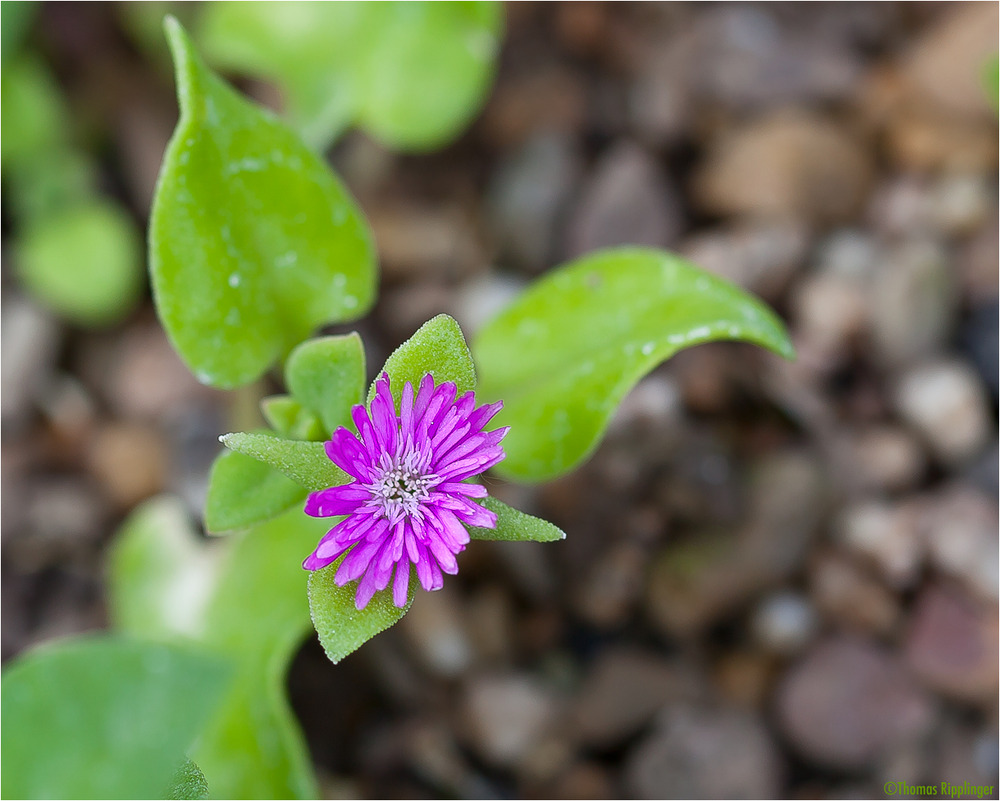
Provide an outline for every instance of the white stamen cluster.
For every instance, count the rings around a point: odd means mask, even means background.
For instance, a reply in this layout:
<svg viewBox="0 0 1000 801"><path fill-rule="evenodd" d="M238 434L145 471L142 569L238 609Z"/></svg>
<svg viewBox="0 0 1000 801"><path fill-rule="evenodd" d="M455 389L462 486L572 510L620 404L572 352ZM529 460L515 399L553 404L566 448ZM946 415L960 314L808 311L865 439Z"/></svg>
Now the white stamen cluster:
<svg viewBox="0 0 1000 801"><path fill-rule="evenodd" d="M420 504L428 499L430 489L440 482L440 477L425 472L428 468L428 459L416 450L403 448L403 453L394 457L384 453L378 462L383 474L366 487L372 494L372 501L382 509L384 517L393 525L406 515L420 520L424 516Z"/></svg>

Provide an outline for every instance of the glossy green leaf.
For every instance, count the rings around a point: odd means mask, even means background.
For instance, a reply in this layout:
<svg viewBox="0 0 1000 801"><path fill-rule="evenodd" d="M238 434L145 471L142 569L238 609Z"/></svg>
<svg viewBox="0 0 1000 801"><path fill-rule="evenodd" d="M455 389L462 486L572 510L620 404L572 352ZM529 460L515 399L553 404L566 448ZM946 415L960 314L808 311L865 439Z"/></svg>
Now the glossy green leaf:
<svg viewBox="0 0 1000 801"><path fill-rule="evenodd" d="M391 587L375 594L363 610L356 609L357 582L350 582L342 587L335 583L335 574L344 556L324 569L310 572L308 580L308 593L312 621L327 656L335 664L373 637L395 624L408 611L418 582L414 571L412 571L406 608L395 607Z"/></svg>
<svg viewBox="0 0 1000 801"><path fill-rule="evenodd" d="M790 359L794 353L781 320L761 302L740 289L674 255L650 249L624 248L596 253L559 268L541 279L480 332L473 345L481 380L480 393L482 400L503 399L505 406L495 423L512 427L504 442L507 458L495 468L498 473L523 481L539 481L563 474L582 462L596 447L621 399L648 371L684 347L717 340L738 340L758 344Z"/></svg>
<svg viewBox="0 0 1000 801"><path fill-rule="evenodd" d="M210 474L205 510L205 526L209 532L215 534L244 529L270 519L296 505L301 504L307 493L302 486L263 462L233 451L225 451L217 457Z"/></svg>
<svg viewBox="0 0 1000 801"><path fill-rule="evenodd" d="M322 442L308 442L280 439L267 434L247 433L230 433L219 438L229 449L270 465L308 490L313 491L350 482L350 478L329 459Z"/></svg>
<svg viewBox="0 0 1000 801"><path fill-rule="evenodd" d="M135 306L142 288L142 251L139 233L130 217L119 207L108 202L96 201L66 209L29 225L23 233L16 248L18 274L27 289L41 302L63 316L80 324L97 326L115 323Z"/></svg>
<svg viewBox="0 0 1000 801"><path fill-rule="evenodd" d="M178 801L198 801L209 798L209 788L205 776L195 763L187 759L175 773L171 779L168 792L166 798Z"/></svg>
<svg viewBox="0 0 1000 801"><path fill-rule="evenodd" d="M199 37L209 58L219 66L278 81L286 91L289 115L307 140L322 150L349 124L358 124L389 146L401 149L425 149L442 145L460 132L480 106L491 83L503 25L502 5L494 2L459 2L443 3L414 1L377 3L233 2L208 4Z"/></svg>
<svg viewBox="0 0 1000 801"><path fill-rule="evenodd" d="M388 373L393 396L398 409L405 383L410 382L416 389L424 375L431 373L437 385L447 381L455 382L458 394L476 389L476 372L468 346L458 323L450 316L442 314L433 318L423 325L405 342L390 355L376 379L384 372ZM368 404L373 399L375 392L374 381L368 393Z"/></svg>
<svg viewBox="0 0 1000 801"><path fill-rule="evenodd" d="M196 649L101 635L56 642L23 655L4 671L2 682L3 769L1 782L3 798L160 798L200 728L218 704L230 675L227 664L214 655Z"/></svg>
<svg viewBox="0 0 1000 801"><path fill-rule="evenodd" d="M324 427L317 415L305 408L296 400L286 395L266 397L261 402L261 409L265 419L280 436L290 439L297 440L319 441L325 439Z"/></svg>
<svg viewBox="0 0 1000 801"><path fill-rule="evenodd" d="M297 346L290 355L285 367L286 384L292 396L306 408L318 414L324 425L324 435L326 439L338 426L350 424L350 407L363 401L366 377L364 349L359 334L353 333L343 336L330 336L311 339Z"/></svg>
<svg viewBox="0 0 1000 801"><path fill-rule="evenodd" d="M510 507L490 495L478 502L483 506L497 514L497 526L492 529L467 526L471 539L483 540L551 542L565 539L566 535L562 530L547 521L530 515Z"/></svg>
<svg viewBox="0 0 1000 801"><path fill-rule="evenodd" d="M168 147L158 183L150 225L150 265L157 310L169 336L184 361L202 382L227 389L255 379L321 324L352 319L364 313L372 302L377 278L370 230L351 198L332 172L285 124L237 94L202 63L178 22L169 17L165 25L175 62L181 111L179 123Z"/></svg>
<svg viewBox="0 0 1000 801"><path fill-rule="evenodd" d="M235 681L219 709L202 732L191 756L204 772L215 798L314 798L319 795L305 743L283 691L288 664L309 629L305 572L300 565L327 529L326 521L314 520L295 509L270 522L224 540L206 542L190 530L178 501L159 497L135 510L117 539L112 553L110 607L115 625L136 633L163 639L191 637L232 659L237 666Z"/></svg>

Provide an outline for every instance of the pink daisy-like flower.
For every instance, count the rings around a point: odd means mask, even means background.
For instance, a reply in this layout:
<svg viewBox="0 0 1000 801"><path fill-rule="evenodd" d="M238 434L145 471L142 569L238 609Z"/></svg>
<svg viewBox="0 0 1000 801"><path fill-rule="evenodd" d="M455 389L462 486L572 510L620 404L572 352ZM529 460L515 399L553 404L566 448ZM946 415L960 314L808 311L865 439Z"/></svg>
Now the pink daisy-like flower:
<svg viewBox="0 0 1000 801"><path fill-rule="evenodd" d="M370 414L362 404L354 406L351 413L359 435L340 426L325 445L328 458L354 478L354 482L311 493L306 502L305 513L318 517L347 515L323 537L302 566L309 571L324 568L349 550L334 578L339 587L359 578L355 607L364 609L376 591L384 590L392 579L394 604L401 608L406 605L412 563L422 586L427 591L441 589L444 573L457 574L456 556L470 540L466 525L494 529L497 515L471 500L487 496L486 488L463 480L479 474L506 457L500 443L509 428L485 432L483 428L503 406L501 402L476 407L472 390L456 399L456 384L447 382L435 387L432 375L425 375L415 396L412 383L406 382L397 415L387 373L378 380Z"/></svg>

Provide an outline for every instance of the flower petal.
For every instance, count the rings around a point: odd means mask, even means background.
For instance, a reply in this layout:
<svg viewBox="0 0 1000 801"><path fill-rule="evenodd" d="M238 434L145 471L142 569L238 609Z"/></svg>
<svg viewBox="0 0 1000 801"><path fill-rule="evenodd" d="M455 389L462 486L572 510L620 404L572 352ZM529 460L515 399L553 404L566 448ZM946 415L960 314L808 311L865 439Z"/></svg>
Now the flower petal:
<svg viewBox="0 0 1000 801"><path fill-rule="evenodd" d="M411 569L411 563L407 560L397 562L393 586L393 598L395 606L399 608L405 608L408 597L408 591Z"/></svg>
<svg viewBox="0 0 1000 801"><path fill-rule="evenodd" d="M329 488L311 493L307 498L304 510L306 514L316 517L324 517L351 514L365 501L371 497L371 493L355 481L354 483Z"/></svg>

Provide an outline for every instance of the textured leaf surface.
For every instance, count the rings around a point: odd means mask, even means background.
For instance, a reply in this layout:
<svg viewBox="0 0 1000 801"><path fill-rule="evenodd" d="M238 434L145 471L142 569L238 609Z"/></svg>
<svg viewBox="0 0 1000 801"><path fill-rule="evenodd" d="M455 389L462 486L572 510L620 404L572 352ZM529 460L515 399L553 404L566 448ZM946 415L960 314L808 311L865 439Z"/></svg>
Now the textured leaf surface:
<svg viewBox="0 0 1000 801"><path fill-rule="evenodd" d="M359 124L385 143L399 149L423 149L441 145L463 129L482 102L491 81L503 26L502 5L492 2L463 2L441 3L416 1L373 3L238 2L209 4L198 36L210 60L223 67L275 80L286 90L290 116L307 140L322 150L349 124Z"/></svg>
<svg viewBox="0 0 1000 801"><path fill-rule="evenodd" d="M182 801L197 801L209 798L209 788L204 775L195 763L187 759L171 779L169 791L166 797L173 800Z"/></svg>
<svg viewBox="0 0 1000 801"><path fill-rule="evenodd" d="M100 636L68 640L41 647L19 658L3 673L2 690L3 761L2 794L4 798L162 798L171 778L202 724L217 705L230 674L226 664L214 655L192 648L137 641L122 637Z"/></svg>
<svg viewBox="0 0 1000 801"><path fill-rule="evenodd" d="M530 515L510 507L490 495L478 502L483 506L497 514L497 525L495 529L468 527L472 539L485 540L550 542L565 539L566 535L562 530L547 521Z"/></svg>
<svg viewBox="0 0 1000 801"><path fill-rule="evenodd" d="M142 288L142 249L139 234L129 216L117 206L103 201L90 201L67 208L30 224L23 233L17 245L17 264L19 276L27 289L43 303L66 318L85 325L105 325L115 322L134 307Z"/></svg>
<svg viewBox="0 0 1000 801"><path fill-rule="evenodd" d="M495 422L512 427L504 443L508 458L494 469L499 473L518 480L539 481L559 476L575 467L594 450L623 396L651 369L684 347L717 340L738 340L758 344L790 359L794 354L781 320L760 301L736 287L675 256L655 250L626 248L599 252L563 266L539 281L481 331L473 344L481 379L480 392L483 400L503 399L505 406Z"/></svg>
<svg viewBox="0 0 1000 801"><path fill-rule="evenodd" d="M355 598L357 590L357 582L351 582L341 588L334 581L336 571L344 557L342 557L322 570L310 572L308 580L309 604L313 623L325 652L332 662L337 663L370 639L391 626L403 616L412 602L417 582L416 574L412 572L407 607L402 609L394 605L391 588L376 593L364 610L356 610ZM333 525L335 521L330 519L329 526Z"/></svg>
<svg viewBox="0 0 1000 801"><path fill-rule="evenodd" d="M310 339L296 347L290 355L285 368L286 385L295 400L319 416L324 425L324 437L328 438L337 427L349 423L351 406L362 402L365 388L365 357L360 335L353 333L345 336L333 336Z"/></svg>
<svg viewBox="0 0 1000 801"><path fill-rule="evenodd" d="M346 483L351 479L328 458L322 442L306 442L281 439L268 434L248 433L231 433L220 438L224 445L234 451L256 459L270 465L308 490L313 491Z"/></svg>
<svg viewBox="0 0 1000 801"><path fill-rule="evenodd" d="M286 699L284 686L288 663L309 629L305 573L300 564L325 531L325 526L296 509L247 532L207 543L190 530L180 503L167 497L145 503L131 515L115 543L111 565L111 616L117 627L159 639L192 638L230 658L238 666L233 684L190 753L204 773L215 798L316 798L318 792L304 740ZM177 610L178 602L187 603L187 610Z"/></svg>
<svg viewBox="0 0 1000 801"><path fill-rule="evenodd" d="M433 374L436 385L449 381L456 383L458 395L476 388L476 373L469 348L458 324L452 317L442 314L433 318L423 325L405 342L390 355L376 379L384 372L389 374L392 393L398 409L405 383L410 382L416 389L425 374ZM371 402L375 393L375 381L369 389L367 403Z"/></svg>
<svg viewBox="0 0 1000 801"><path fill-rule="evenodd" d="M227 389L254 380L321 324L352 319L364 313L372 302L377 277L369 228L348 194L326 165L282 122L237 94L204 66L178 22L168 17L166 28L175 62L181 115L163 162L150 223L150 263L155 299L161 320L182 359L202 382Z"/></svg>
<svg viewBox="0 0 1000 801"><path fill-rule="evenodd" d="M307 493L302 486L269 466L251 457L232 451L225 451L218 456L211 470L205 510L205 526L212 534L243 529L272 518L304 500Z"/></svg>

